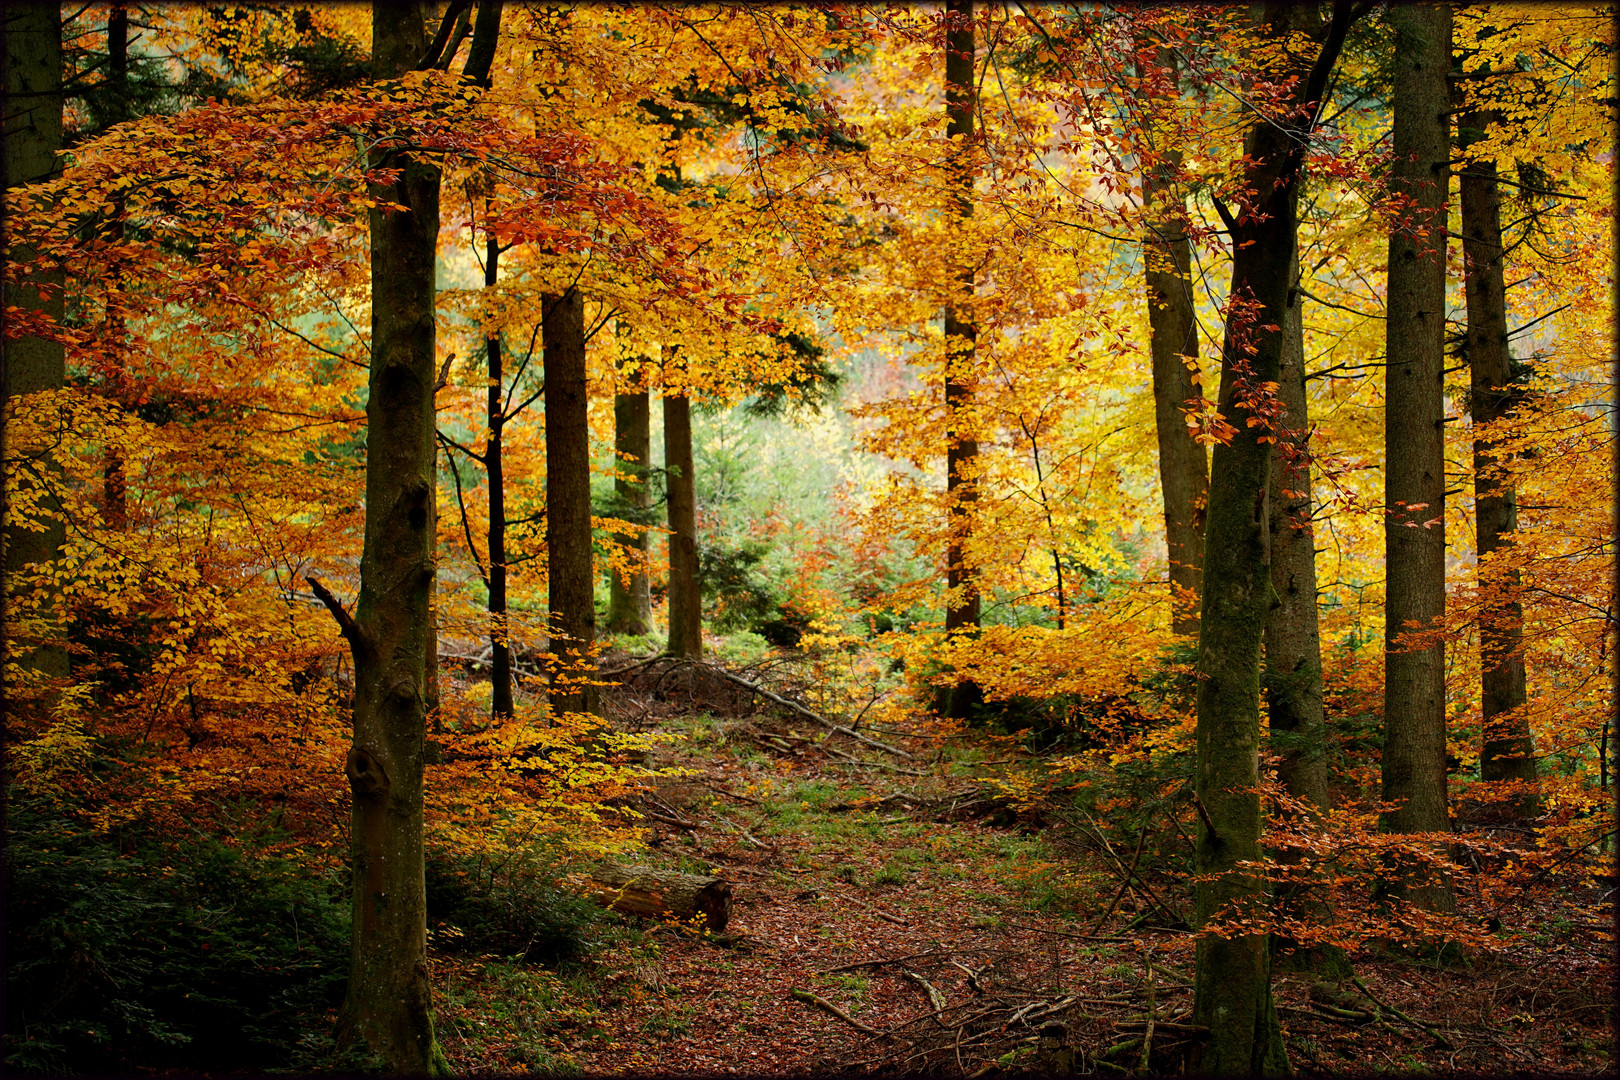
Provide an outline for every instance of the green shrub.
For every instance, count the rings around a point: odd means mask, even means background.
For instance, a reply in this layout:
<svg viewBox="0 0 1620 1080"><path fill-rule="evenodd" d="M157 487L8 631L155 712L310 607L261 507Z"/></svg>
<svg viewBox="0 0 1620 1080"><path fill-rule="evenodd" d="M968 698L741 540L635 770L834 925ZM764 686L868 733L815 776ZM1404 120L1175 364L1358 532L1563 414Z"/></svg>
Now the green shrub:
<svg viewBox="0 0 1620 1080"><path fill-rule="evenodd" d="M493 862L486 857L457 856L429 850L426 861L428 921L438 947L453 951L514 957L527 962L555 964L586 952L592 944L591 934L604 918L599 907L561 884L564 870L546 851L518 851L504 861Z"/></svg>
<svg viewBox="0 0 1620 1080"><path fill-rule="evenodd" d="M298 1036L340 999L348 964L349 917L345 882L284 859L199 836L176 841L135 825L110 834L93 831L14 791L8 807L6 869L6 998L5 1065L18 1072L112 1072L132 1066L193 1070L265 1069L287 1064Z"/></svg>

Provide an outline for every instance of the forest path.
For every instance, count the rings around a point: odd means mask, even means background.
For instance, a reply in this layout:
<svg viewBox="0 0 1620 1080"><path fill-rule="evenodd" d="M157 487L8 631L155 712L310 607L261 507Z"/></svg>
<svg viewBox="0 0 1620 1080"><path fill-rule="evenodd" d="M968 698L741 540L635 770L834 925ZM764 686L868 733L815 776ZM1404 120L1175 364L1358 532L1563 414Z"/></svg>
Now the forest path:
<svg viewBox="0 0 1620 1080"><path fill-rule="evenodd" d="M669 737L649 763L685 771L659 780L637 803L651 831L649 848L634 863L722 877L733 884L732 948L635 921L579 963L554 971L499 958L434 955L440 1034L453 1067L471 1076L518 1072L784 1075L905 1066L981 1078L1035 1065L1043 1012L1067 1021L1082 1071L1104 1073L1137 1069L1150 1000L1155 1021L1150 1068L1174 1071L1186 1044L1193 938L1183 930L1153 929L1148 892L1175 908L1186 905L1185 886L1151 875L1148 890L1119 890L1119 871L1066 824L986 800L1011 759L1026 758L1013 739L977 732L879 734L913 756L898 759L835 736L832 749L882 766L853 764L821 742L827 731L806 719L737 708L698 713L660 708L641 717ZM1585 955L1569 957L1561 979L1536 970L1440 971L1358 955L1358 972L1381 1000L1424 1022L1454 1025L1445 1037L1402 1025L1337 1021L1312 1010L1306 979L1279 977L1277 994L1295 1066L1317 1070L1566 1071L1601 1070L1608 1041L1603 1008L1591 1008L1604 977ZM1537 996L1556 1007L1555 1024L1510 1023ZM1092 928L1118 891L1123 896L1097 937ZM837 1017L794 992L812 995L845 1014ZM1173 832L1148 843L1180 842Z"/></svg>

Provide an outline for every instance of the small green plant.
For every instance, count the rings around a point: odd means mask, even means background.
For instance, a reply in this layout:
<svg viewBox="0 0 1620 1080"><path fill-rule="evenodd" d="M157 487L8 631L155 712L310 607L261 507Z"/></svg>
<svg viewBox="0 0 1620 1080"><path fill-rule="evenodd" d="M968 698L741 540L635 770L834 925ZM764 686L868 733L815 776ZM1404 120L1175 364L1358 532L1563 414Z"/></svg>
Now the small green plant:
<svg viewBox="0 0 1620 1080"><path fill-rule="evenodd" d="M910 878L910 871L904 867L892 861L884 864L873 876L872 881L873 886L896 886L903 885Z"/></svg>

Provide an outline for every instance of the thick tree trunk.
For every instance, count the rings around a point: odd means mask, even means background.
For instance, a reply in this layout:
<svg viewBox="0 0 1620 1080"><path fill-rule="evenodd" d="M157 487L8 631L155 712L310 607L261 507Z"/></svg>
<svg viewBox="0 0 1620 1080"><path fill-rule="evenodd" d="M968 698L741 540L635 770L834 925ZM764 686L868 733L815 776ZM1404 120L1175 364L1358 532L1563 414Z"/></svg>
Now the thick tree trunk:
<svg viewBox="0 0 1620 1080"><path fill-rule="evenodd" d="M486 338L487 364L487 390L485 463L488 488L488 519L487 542L489 572L487 609L490 617L491 665L492 680L491 720L496 723L514 713L513 660L507 598L508 570L505 544L506 524L504 498L503 432L506 419L503 402L504 380L502 338L497 331ZM486 241L485 289L493 289L497 283L500 247L492 236ZM548 422L548 523L551 504L549 495L550 429Z"/></svg>
<svg viewBox="0 0 1620 1080"><path fill-rule="evenodd" d="M978 447L971 416L974 398L974 372L977 330L971 305L975 276L970 266L958 270L951 284L954 298L946 303L943 314L946 358L945 384L948 526L946 569L949 594L945 615L946 632L973 633L980 627L981 609L977 570L969 564L967 553L977 495L975 469ZM974 75L975 35L973 0L947 0L945 45L946 135L952 139L950 170L957 216L965 222L973 213L972 141L976 108ZM968 719L982 701L982 690L969 680L942 688L936 698L936 711L953 718Z"/></svg>
<svg viewBox="0 0 1620 1080"><path fill-rule="evenodd" d="M717 933L725 929L732 912L732 891L729 883L717 877L692 875L643 867L627 867L608 864L593 871L589 898L608 909L653 918L672 918L686 923L701 917L704 929Z"/></svg>
<svg viewBox="0 0 1620 1080"><path fill-rule="evenodd" d="M615 480L615 490L620 512L638 524L646 524L652 505L651 490L647 481L650 456L650 395L644 384L639 389L615 394L615 450L619 475ZM638 553L641 560L626 577L612 574L606 629L610 632L629 635L646 635L651 627L651 595L646 559L650 544L650 532L642 531L635 534L620 534L613 537L616 544Z"/></svg>
<svg viewBox="0 0 1620 1080"><path fill-rule="evenodd" d="M696 507L689 397L666 394L663 399L663 413L669 537L669 571L667 597L669 631L667 648L669 655L696 658L702 656L701 617L701 599L697 578Z"/></svg>
<svg viewBox="0 0 1620 1080"><path fill-rule="evenodd" d="M354 619L339 615L355 657L354 742L345 761L352 794L351 840L354 877L353 943L350 979L338 1029L341 1044L359 1035L392 1073L441 1074L449 1070L434 1037L426 963L423 843L423 786L426 653L429 645L435 445L435 272L440 172L427 162L390 155L371 164L402 170L397 182L373 194L406 210L371 210L372 345L367 412L366 518L359 599ZM421 8L376 2L372 9L374 73L378 80L396 79L414 67L427 45Z"/></svg>
<svg viewBox="0 0 1620 1080"><path fill-rule="evenodd" d="M589 681L595 668L589 653L594 644L596 626L590 492L590 469L584 309L583 296L576 287L559 296L545 296L542 335L544 356L547 474L547 556L551 618L549 644L553 667L550 701L554 711L599 712L598 691ZM491 552L492 581L495 557Z"/></svg>
<svg viewBox="0 0 1620 1080"><path fill-rule="evenodd" d="M1285 411L1275 431L1268 498L1273 599L1263 635L1270 749L1278 758L1278 779L1288 793L1319 814L1328 808L1327 727L1323 695L1312 511L1308 400L1304 366L1303 315L1296 257L1292 270L1282 331L1278 397ZM1297 947L1292 941L1279 939L1277 944L1289 952L1277 961L1279 967L1331 976L1347 975L1351 968L1343 950L1336 946ZM1303 912L1327 916L1324 905L1311 901L1307 892ZM1278 853L1281 863L1298 863L1301 852L1289 848ZM1289 898L1298 913L1301 905Z"/></svg>
<svg viewBox="0 0 1620 1080"><path fill-rule="evenodd" d="M5 88L3 147L6 217L23 206L22 187L57 177L63 125L61 25L58 5L30 2L10 7L4 15L2 56ZM48 447L19 445L7 437L6 457L33 462L31 470L16 469L5 479L4 530L7 584L22 587L24 567L60 560L66 532L57 501L48 491L50 477L57 472ZM17 337L2 342L5 410L11 414L23 396L63 388L65 374L63 345L39 337ZM63 316L63 271L32 269L21 282L5 284L3 305L41 313L59 323ZM65 677L69 670L68 654L56 643L16 638L8 625L5 637L7 659L14 659L33 672L46 677ZM38 491L40 513L32 519L44 529L19 528L12 499L20 494L32 501ZM34 252L19 245L7 253L16 266L32 263ZM0 427L8 435L17 429L9 422Z"/></svg>
<svg viewBox="0 0 1620 1080"><path fill-rule="evenodd" d="M1148 220L1144 251L1153 389L1172 601L1172 632L1178 636L1197 635L1208 481L1208 457L1204 445L1193 438L1182 411L1185 402L1199 394L1187 362L1197 362L1198 338L1191 278L1191 247L1184 216L1172 203L1181 199L1170 181L1181 161L1181 151L1168 151L1161 164L1143 175ZM1166 63L1174 55L1165 51Z"/></svg>
<svg viewBox="0 0 1620 1080"><path fill-rule="evenodd" d="M1518 567L1491 565L1490 554L1510 547L1517 524L1516 492L1512 483L1491 475L1502 456L1489 440L1475 436L1473 447L1475 474L1476 548L1480 561L1480 586L1484 601L1480 617L1483 737L1480 762L1482 780L1538 781L1534 743L1523 708L1527 701L1525 668L1521 653L1523 618ZM1458 177L1465 261L1466 347L1470 373L1470 415L1476 428L1503 419L1514 405L1514 379L1506 319L1500 191L1495 160L1470 161ZM1498 114L1475 111L1458 117L1459 144L1464 148L1501 120ZM1534 816L1538 800L1529 797L1514 802L1518 817Z"/></svg>
<svg viewBox="0 0 1620 1080"><path fill-rule="evenodd" d="M1440 5L1393 6L1388 15L1396 35L1392 187L1412 201L1407 220L1389 236L1386 419L1386 667L1382 799L1399 806L1382 817L1382 827L1391 833L1449 832L1446 783L1446 728L1443 642L1433 638L1418 648L1401 638L1411 630L1436 628L1444 613L1445 556L1444 515L1444 410L1445 236L1450 143L1447 117L1451 30L1450 8ZM1411 901L1434 910L1454 910L1449 881L1425 882L1415 873L1395 884Z"/></svg>
<svg viewBox="0 0 1620 1080"><path fill-rule="evenodd" d="M1246 186L1253 198L1226 219L1232 233L1233 273L1222 362L1219 408L1235 429L1230 441L1214 449L1210 486L1198 659L1196 791L1208 817L1200 825L1197 854L1196 917L1200 928L1219 917L1263 916L1268 897L1261 876L1239 865L1259 860L1263 816L1259 788L1261 637L1272 599L1268 499L1272 450L1266 423L1251 427L1246 421L1269 404L1266 385L1280 382L1293 257L1298 174L1315 113L1300 118L1254 124L1245 140ZM1199 937L1196 947L1194 1019L1210 1029L1210 1038L1191 1065L1195 1071L1232 1075L1278 1074L1289 1069L1271 991L1271 960L1267 934ZM1337 6L1320 54L1311 68L1298 70L1301 103L1318 102L1342 45L1349 13ZM1269 3L1264 10L1266 36L1285 41L1314 10Z"/></svg>

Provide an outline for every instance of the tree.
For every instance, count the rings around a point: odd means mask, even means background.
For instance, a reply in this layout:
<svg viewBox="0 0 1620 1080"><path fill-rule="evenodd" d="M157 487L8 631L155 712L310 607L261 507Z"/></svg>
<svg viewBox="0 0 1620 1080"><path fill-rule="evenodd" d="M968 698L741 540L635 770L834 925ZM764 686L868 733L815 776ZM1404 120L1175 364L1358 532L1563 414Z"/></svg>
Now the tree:
<svg viewBox="0 0 1620 1080"><path fill-rule="evenodd" d="M652 491L650 485L650 393L638 363L634 374L622 355L617 364L620 382L614 395L615 514L637 525L648 525L652 507ZM646 561L649 553L651 532L642 529L634 533L615 533L613 542L632 553L633 562L626 574L612 573L605 630L616 634L645 635L651 630L651 590Z"/></svg>
<svg viewBox="0 0 1620 1080"><path fill-rule="evenodd" d="M1172 602L1172 633L1193 637L1198 632L1198 604L1202 574L1205 510L1208 493L1208 454L1187 426L1183 410L1188 400L1197 397L1198 333L1191 278L1191 243L1183 198L1175 182L1184 155L1178 147L1159 147L1159 161L1143 170L1143 199L1147 218L1143 260L1148 307L1153 390ZM1158 65L1168 73L1173 91L1178 83L1174 52L1158 49Z"/></svg>
<svg viewBox="0 0 1620 1080"><path fill-rule="evenodd" d="M1280 380L1296 238L1295 205L1305 151L1350 21L1348 5L1336 4L1328 24L1317 22L1313 9L1267 4L1260 29L1265 43L1276 49L1302 28L1322 42L1314 59L1289 54L1293 90L1274 112L1252 124L1245 138L1243 188L1236 214L1217 204L1231 237L1233 263L1222 362L1219 408L1235 427L1228 441L1216 445L1212 461L1198 663L1196 793L1206 811L1197 844L1196 920L1204 928L1220 917L1242 919L1264 901L1264 886L1252 868L1259 858L1263 819L1258 783L1260 645L1272 594L1267 499L1276 403L1270 391ZM1211 1030L1196 1067L1213 1074L1276 1074L1288 1069L1272 996L1268 937L1240 930L1205 934L1197 943L1194 1019Z"/></svg>
<svg viewBox="0 0 1620 1080"><path fill-rule="evenodd" d="M1507 557L1518 525L1517 498L1512 479L1498 475L1501 452L1481 430L1504 419L1517 402L1519 377L1511 354L1506 309L1503 236L1498 166L1494 156L1481 155L1465 162L1458 175L1465 274L1466 322L1465 350L1470 375L1469 411L1476 434L1473 443L1476 553L1481 565L1481 587L1487 598L1480 616L1482 743L1480 761L1481 779L1537 782L1535 749L1526 714L1526 672L1522 654L1523 616L1520 569ZM1458 114L1457 146L1464 154L1503 119L1499 110L1475 107ZM1538 802L1533 796L1512 800L1518 817L1533 816ZM1460 70L1463 56L1455 58Z"/></svg>
<svg viewBox="0 0 1620 1080"><path fill-rule="evenodd" d="M967 562L966 548L978 494L974 472L979 448L970 417L973 404L976 327L972 306L975 270L959 253L953 280L947 286L952 294L943 311L946 364L945 388L947 468L946 492L949 520L949 536L945 553L947 593L945 631L970 634L980 625L980 597L976 571ZM975 104L974 60L976 51L973 0L947 0L944 11L946 124L954 205L951 211L965 221L973 214L973 156ZM966 720L982 701L982 692L969 680L941 688L935 706L943 715Z"/></svg>
<svg viewBox="0 0 1620 1080"><path fill-rule="evenodd" d="M1389 235L1386 394L1386 578L1383 800L1398 805L1383 816L1383 828L1394 833L1447 833L1445 644L1435 633L1445 610L1444 458L1445 210L1448 194L1450 144L1448 118L1451 27L1449 7L1429 4L1395 7L1388 15L1395 34L1391 187L1401 201L1401 220ZM1406 898L1429 909L1451 911L1455 904L1446 881L1426 883L1422 871L1405 874Z"/></svg>
<svg viewBox="0 0 1620 1080"><path fill-rule="evenodd" d="M373 167L398 171L394 184L376 189L373 198L405 208L373 207L370 212L372 325L367 427L366 520L359 599L352 617L320 583L310 580L348 638L355 665L354 740L344 763L352 794L351 838L354 882L354 923L351 973L339 1024L340 1044L360 1037L392 1072L438 1075L448 1068L435 1039L426 966L426 900L424 880L423 795L427 654L430 647L436 445L435 273L438 235L440 168L408 151L388 150L375 157ZM374 78L396 81L414 69L435 63L420 8L378 3L372 7ZM500 3L483 3L470 62L478 61L482 44L492 56Z"/></svg>
<svg viewBox="0 0 1620 1080"><path fill-rule="evenodd" d="M665 347L665 388L663 396L663 421L669 537L669 568L667 603L669 633L667 648L669 655L696 658L702 656L701 599L698 576L696 498L692 447L691 398L679 379L671 380L672 368L686 366L678 361L678 347Z"/></svg>
<svg viewBox="0 0 1620 1080"><path fill-rule="evenodd" d="M0 60L4 67L6 101L3 134L5 227L8 261L29 267L26 281L6 280L4 305L25 317L8 316L9 322L20 323L30 316L46 320L47 326L37 333L7 337L4 343L4 398L8 430L15 431L16 412L29 396L63 388L65 367L63 343L49 331L62 322L64 306L62 269L36 266L34 254L27 247L13 246L14 230L9 226L30 199L25 189L59 175L63 127L62 46L59 8L54 4L34 2L11 6L5 13ZM20 589L29 576L28 566L47 567L58 560L67 535L57 499L48 490L56 468L48 443L5 446L6 470L19 476L17 487L6 490L3 510L6 576L9 589ZM68 654L58 646L39 644L19 658L41 676L58 677L68 675ZM7 625L8 654L18 641L13 623Z"/></svg>
<svg viewBox="0 0 1620 1080"><path fill-rule="evenodd" d="M594 572L591 523L584 297L577 286L560 294L544 296L542 337L546 428L546 533L550 603L551 707L557 711L597 712L596 688L589 684L590 652L595 640Z"/></svg>

